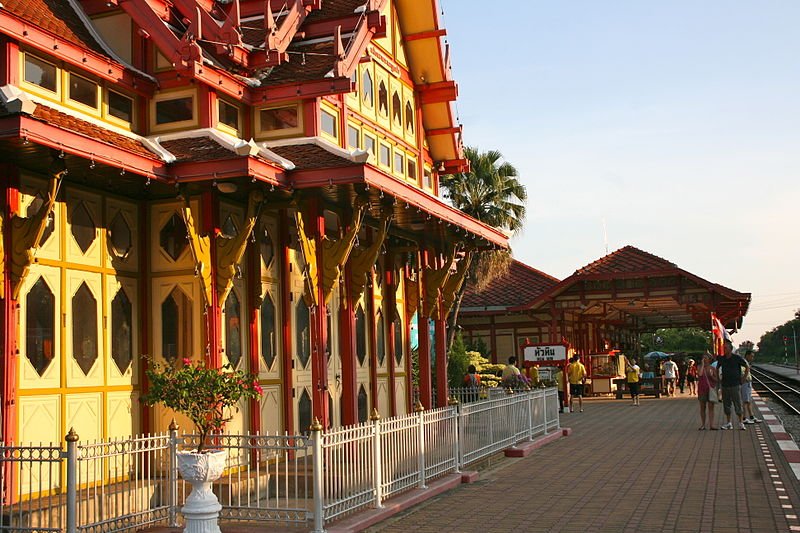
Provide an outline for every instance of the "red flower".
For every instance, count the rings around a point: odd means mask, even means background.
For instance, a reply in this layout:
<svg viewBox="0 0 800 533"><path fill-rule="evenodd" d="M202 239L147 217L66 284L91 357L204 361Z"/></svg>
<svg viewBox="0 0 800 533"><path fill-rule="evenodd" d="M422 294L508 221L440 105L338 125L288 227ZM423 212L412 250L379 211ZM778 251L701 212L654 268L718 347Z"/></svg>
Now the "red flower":
<svg viewBox="0 0 800 533"><path fill-rule="evenodd" d="M182 361L184 365L189 366L191 363L190 359L186 358L183 358Z"/></svg>

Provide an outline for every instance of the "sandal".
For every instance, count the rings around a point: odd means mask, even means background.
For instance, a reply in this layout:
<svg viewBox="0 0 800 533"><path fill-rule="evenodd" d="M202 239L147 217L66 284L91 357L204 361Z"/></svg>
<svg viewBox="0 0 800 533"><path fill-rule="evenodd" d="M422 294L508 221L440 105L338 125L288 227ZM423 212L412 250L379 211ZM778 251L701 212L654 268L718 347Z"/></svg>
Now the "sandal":
<svg viewBox="0 0 800 533"><path fill-rule="evenodd" d="M699 427L698 430L704 430L706 429L705 426L701 426L703 427Z"/></svg>

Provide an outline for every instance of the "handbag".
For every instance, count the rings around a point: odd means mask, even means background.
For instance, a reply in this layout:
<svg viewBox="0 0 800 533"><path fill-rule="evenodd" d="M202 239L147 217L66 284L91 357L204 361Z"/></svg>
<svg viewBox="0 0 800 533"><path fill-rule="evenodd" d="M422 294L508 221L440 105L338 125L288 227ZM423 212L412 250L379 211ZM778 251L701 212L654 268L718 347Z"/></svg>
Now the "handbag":
<svg viewBox="0 0 800 533"><path fill-rule="evenodd" d="M721 398L716 388L710 388L709 391L709 402L720 402Z"/></svg>

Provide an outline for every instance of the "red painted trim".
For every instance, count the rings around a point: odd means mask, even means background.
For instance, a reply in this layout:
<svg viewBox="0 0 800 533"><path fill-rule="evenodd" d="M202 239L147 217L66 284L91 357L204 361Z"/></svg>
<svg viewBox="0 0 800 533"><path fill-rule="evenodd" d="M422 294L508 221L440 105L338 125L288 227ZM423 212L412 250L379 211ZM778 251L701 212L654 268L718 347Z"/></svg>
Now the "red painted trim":
<svg viewBox="0 0 800 533"><path fill-rule="evenodd" d="M220 179L250 177L268 184L287 188L288 182L285 170L254 157L234 157L230 159L200 162L194 162L174 163L170 168L171 178L180 183L184 183L209 181L215 175Z"/></svg>
<svg viewBox="0 0 800 533"><path fill-rule="evenodd" d="M437 39L446 36L448 32L443 28L431 30L411 34L407 34L403 36L403 42L409 42L418 40L429 39Z"/></svg>
<svg viewBox="0 0 800 533"><path fill-rule="evenodd" d="M2 46L2 54L0 57L0 77L3 85L10 84L15 85L19 85L20 78L19 57L19 47L17 43L9 40L4 36L0 36L0 46Z"/></svg>
<svg viewBox="0 0 800 533"><path fill-rule="evenodd" d="M17 441L17 373L19 353L17 346L17 321L18 301L12 300L11 267L11 254L13 244L10 231L6 230L2 234L4 248L3 252L4 296L1 307L3 330L2 335L2 354L0 354L0 386L2 386L2 404L0 405L2 422L0 441L9 444ZM3 219L10 222L12 215L18 211L19 205L18 187L19 183L18 171L13 165L3 164L0 169L3 175ZM4 478L10 482L13 478L13 470L10 464L5 467ZM0 487L0 491L6 489L5 495L14 494L11 486Z"/></svg>
<svg viewBox="0 0 800 533"><path fill-rule="evenodd" d="M207 85L200 85L198 88L198 112L199 128L214 128L216 124L215 118L217 114L216 107L218 105L216 92L209 89Z"/></svg>
<svg viewBox="0 0 800 533"><path fill-rule="evenodd" d="M326 307L324 303L323 276L323 251L322 246L317 246L317 253L318 275L316 301L320 303L316 308L312 308L311 317L311 349L312 371L312 404L313 414L322 424L325 429L329 428L329 395L328 391L326 342L327 336L327 322ZM325 222L322 205L319 197L309 198L309 206L306 220L312 223L307 225L311 231L316 243L322 243L325 233Z"/></svg>
<svg viewBox="0 0 800 533"><path fill-rule="evenodd" d="M390 416L395 416L397 413L397 408L395 382L395 368L396 364L395 341L396 335L394 317L396 313L396 308L397 274L394 268L394 254L389 253L385 257L386 264L384 270L384 287L386 287L386 293L384 296L384 319L387 326L386 330L388 333L386 340L387 346L389 378L390 382L389 393L389 404Z"/></svg>
<svg viewBox="0 0 800 533"><path fill-rule="evenodd" d="M448 383L446 337L446 319L440 318L435 321L435 340L437 389L436 392L436 401L437 407L443 407L447 406L449 394ZM441 307L441 300L439 306Z"/></svg>
<svg viewBox="0 0 800 533"><path fill-rule="evenodd" d="M282 337L282 367L284 430L291 435L295 434L294 419L293 382L293 370L291 314L291 279L289 250L290 244L289 222L287 211L283 208L279 213L279 241L278 245L280 266L280 278L282 282L280 286L281 295Z"/></svg>
<svg viewBox="0 0 800 533"><path fill-rule="evenodd" d="M64 39L59 36L46 31L23 19L18 18L3 9L0 13L0 27L3 33L15 39L29 47L50 56L55 57L74 67L79 71L87 72L101 79L143 94L152 94L155 88L153 82L127 69L109 57L100 54Z"/></svg>
<svg viewBox="0 0 800 533"><path fill-rule="evenodd" d="M53 126L25 116L19 115L0 119L0 138L9 139L26 138L33 142L87 159L94 159L97 163L119 168L124 168L128 171L134 172L143 176L164 181L171 181L163 162L154 159L150 159L134 154L110 144L79 134Z"/></svg>
<svg viewBox="0 0 800 533"><path fill-rule="evenodd" d="M212 281L211 297L212 301L206 309L206 329L205 333L206 349L206 364L212 368L221 368L222 364L221 326L222 316L222 306L224 302L219 301L215 282ZM219 200L215 191L204 191L201 196L201 208L203 215L201 223L202 232L211 236L211 245L210 249L212 280L216 280L217 270L217 258L216 237L219 224Z"/></svg>
<svg viewBox="0 0 800 533"><path fill-rule="evenodd" d="M429 409L433 407L432 386L430 343L430 331L429 318L423 315L423 306L420 304L418 312L418 359L419 393L420 401L425 408ZM424 283L425 269L428 264L429 251L424 248L424 243L420 243L423 245L420 252L421 259L420 260L421 267L419 272L420 296L424 300Z"/></svg>
<svg viewBox="0 0 800 533"><path fill-rule="evenodd" d="M427 105L445 102L451 102L456 100L458 96L458 88L455 81L449 80L440 82L426 84L417 86L420 96L420 100L423 105Z"/></svg>
<svg viewBox="0 0 800 533"><path fill-rule="evenodd" d="M378 404L378 379L377 370L378 366L377 349L377 323L376 319L377 311L375 307L375 298L374 277L372 271L367 274L369 281L365 289L366 301L367 332L369 336L370 384L370 404L373 408L377 408ZM369 229L367 234L371 236L371 232Z"/></svg>
<svg viewBox="0 0 800 533"><path fill-rule="evenodd" d="M426 134L428 137L441 135L445 136L454 135L458 135L462 134L463 130L461 124L456 126L447 127L443 128L437 128L426 130Z"/></svg>

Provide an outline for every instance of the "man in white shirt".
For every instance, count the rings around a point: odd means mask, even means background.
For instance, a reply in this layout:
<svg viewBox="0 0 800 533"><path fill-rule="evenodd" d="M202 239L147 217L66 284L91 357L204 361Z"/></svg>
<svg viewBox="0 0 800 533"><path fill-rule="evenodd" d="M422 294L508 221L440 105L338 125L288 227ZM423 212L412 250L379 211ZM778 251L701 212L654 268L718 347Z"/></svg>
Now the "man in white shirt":
<svg viewBox="0 0 800 533"><path fill-rule="evenodd" d="M667 357L667 358L663 365L665 381L666 381L667 396L675 396L675 384L678 374L678 367L676 363L672 361L671 357Z"/></svg>

